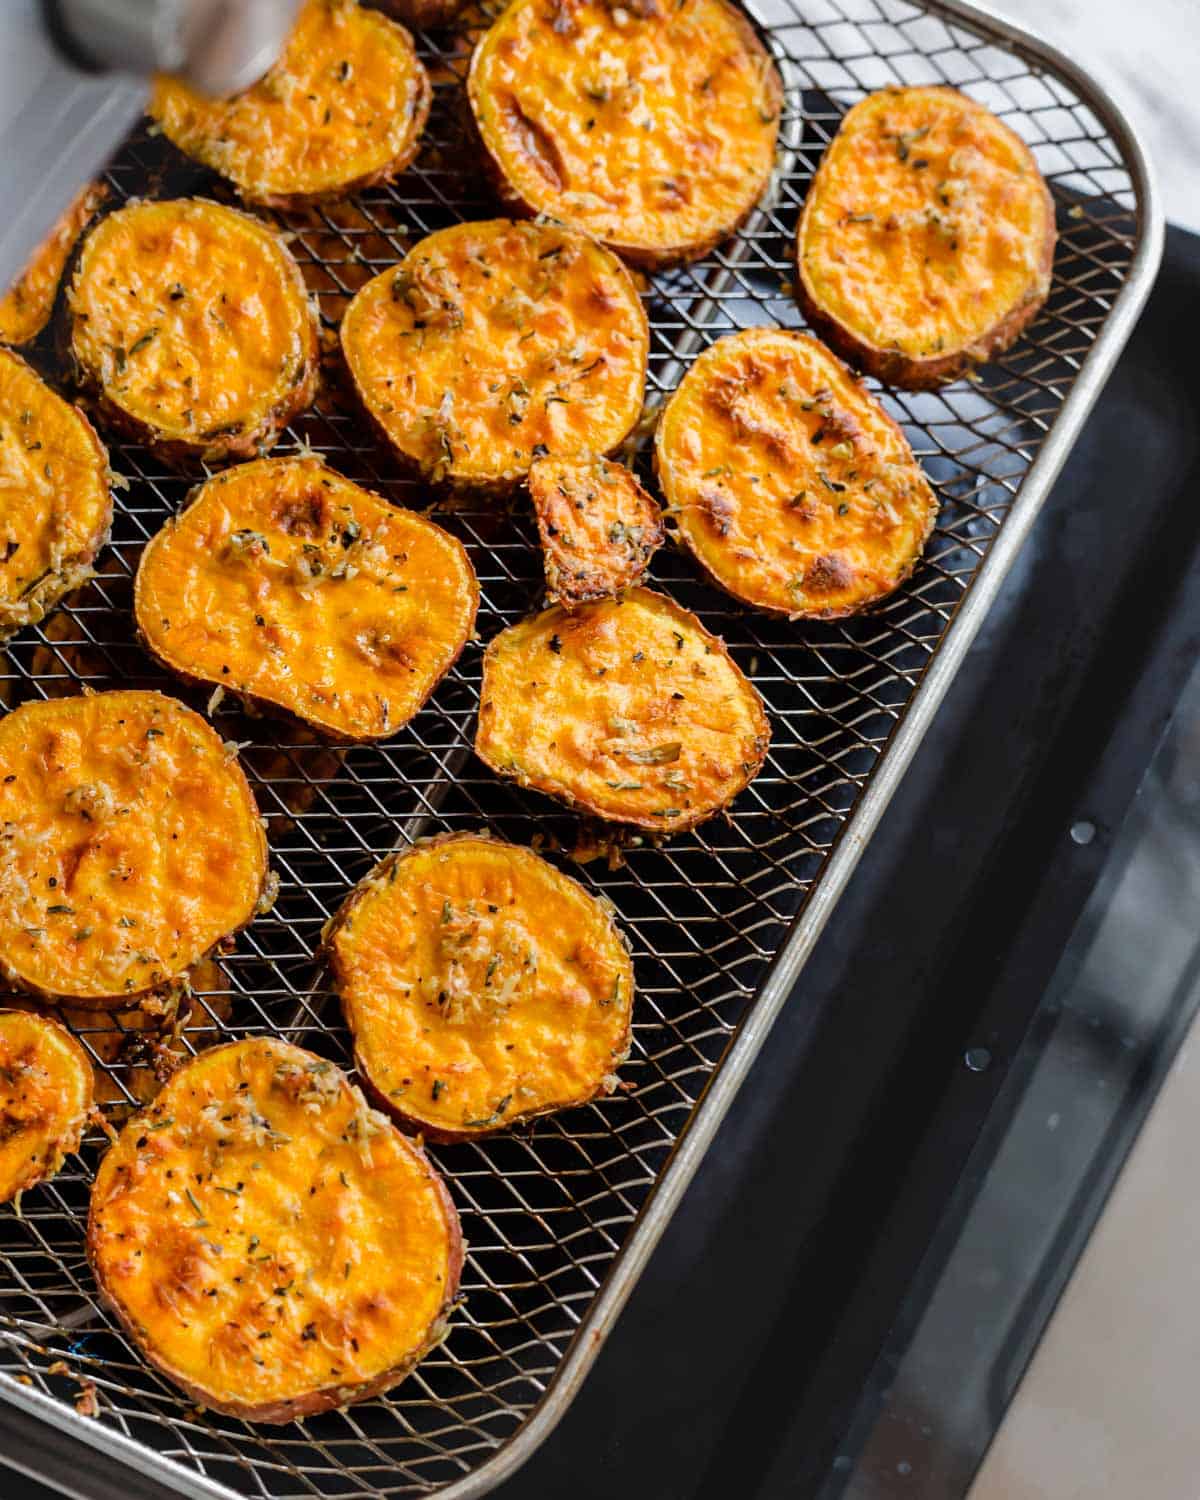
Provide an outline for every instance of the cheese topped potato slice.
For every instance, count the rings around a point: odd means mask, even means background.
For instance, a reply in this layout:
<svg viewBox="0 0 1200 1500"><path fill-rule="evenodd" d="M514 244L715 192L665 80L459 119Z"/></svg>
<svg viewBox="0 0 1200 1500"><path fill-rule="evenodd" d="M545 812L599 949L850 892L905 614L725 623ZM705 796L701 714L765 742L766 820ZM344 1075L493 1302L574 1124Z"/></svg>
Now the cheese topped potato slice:
<svg viewBox="0 0 1200 1500"><path fill-rule="evenodd" d="M798 231L797 254L801 302L811 322L851 363L887 382L910 389L935 388L1007 349L1036 315L1049 293L1056 240L1054 204L1028 145L988 109L953 88L926 86L878 91L850 109L826 152L807 195Z"/></svg>
<svg viewBox="0 0 1200 1500"><path fill-rule="evenodd" d="M649 338L646 316L630 274L612 254L583 236L555 225L497 220L453 225L420 241L396 268L380 273L354 296L341 323L341 343L354 386L387 441L430 480L500 492L523 480L535 458L550 452L564 458L611 451L624 440L641 414Z"/></svg>

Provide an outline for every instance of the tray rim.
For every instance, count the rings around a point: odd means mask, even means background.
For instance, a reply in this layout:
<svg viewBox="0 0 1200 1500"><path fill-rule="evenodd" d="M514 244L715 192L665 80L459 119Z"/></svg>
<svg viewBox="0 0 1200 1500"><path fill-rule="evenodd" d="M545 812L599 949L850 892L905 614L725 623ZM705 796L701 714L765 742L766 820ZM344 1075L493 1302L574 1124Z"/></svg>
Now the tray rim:
<svg viewBox="0 0 1200 1500"><path fill-rule="evenodd" d="M1069 82L1118 143L1137 199L1137 242L1128 275L998 533L871 776L855 811L839 832L824 871L791 926L731 1044L713 1070L690 1119L651 1190L543 1394L518 1429L484 1463L455 1481L428 1491L447 1500L478 1500L516 1472L544 1442L573 1401L715 1136L917 750L1145 305L1163 254L1165 220L1156 176L1120 89L1107 75L1101 79L1035 30L1014 22L978 0L913 0L921 9L982 31ZM104 1494L144 1500L121 1484L131 1469L167 1492L201 1500L234 1500L237 1493L123 1434L88 1419L0 1371L0 1439L6 1434L5 1403L112 1461ZM74 1500L92 1500L74 1481L21 1464L21 1471L43 1480ZM805 1034L810 1036L822 1012L818 1006L809 1015ZM55 1453L55 1468L70 1469L70 1457ZM24 1442L29 1440L28 1423L18 1420ZM10 1467L0 1448L0 1470Z"/></svg>

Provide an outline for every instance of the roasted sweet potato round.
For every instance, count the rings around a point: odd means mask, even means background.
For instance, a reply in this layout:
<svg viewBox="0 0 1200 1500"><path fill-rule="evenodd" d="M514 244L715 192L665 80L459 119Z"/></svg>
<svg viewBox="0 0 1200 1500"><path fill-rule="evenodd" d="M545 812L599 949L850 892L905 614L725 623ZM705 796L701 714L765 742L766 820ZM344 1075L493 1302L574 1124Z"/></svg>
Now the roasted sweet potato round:
<svg viewBox="0 0 1200 1500"><path fill-rule="evenodd" d="M140 562L135 589L135 614L143 641L166 666L190 679L211 683L251 700L279 707L331 735L373 740L396 733L420 708L457 657L474 627L479 587L463 544L423 516L392 506L329 469L314 456L262 460L225 471L194 490L190 505L151 539Z"/></svg>
<svg viewBox="0 0 1200 1500"><path fill-rule="evenodd" d="M317 379L317 323L297 264L275 231L249 215L204 199L134 202L101 220L84 240L70 288L71 350L80 382L99 398L102 415L122 432L146 443L168 462L217 461L253 455L272 445L289 421L312 401Z"/></svg>
<svg viewBox="0 0 1200 1500"><path fill-rule="evenodd" d="M379 274L355 295L342 321L341 341L354 386L387 440L428 478L481 489L504 489L523 479L537 454L551 451L564 457L611 450L623 441L641 412L649 339L646 316L629 273L609 252L580 235L553 225L497 220L451 226L420 241L396 268Z"/></svg>
<svg viewBox="0 0 1200 1500"><path fill-rule="evenodd" d="M248 202L287 208L315 199L340 197L395 177L413 160L430 108L431 86L408 33L394 22L352 0L305 0L279 61L245 92L227 100L213 100L171 77L158 81L149 110L170 140L184 152L230 179Z"/></svg>
<svg viewBox="0 0 1200 1500"><path fill-rule="evenodd" d="M23 704L0 721L0 973L35 993L95 1006L120 1006L179 977L217 942L250 921L267 884L266 840L249 787L232 751L201 717L175 700L153 692L117 691Z"/></svg>
<svg viewBox="0 0 1200 1500"><path fill-rule="evenodd" d="M727 805L757 774L768 750L769 726L761 699L728 654L722 640L709 634L694 615L660 594L636 587L620 600L601 600L569 612L556 606L499 633L485 651L476 753L495 771L606 820L671 834L694 826Z"/></svg>
<svg viewBox="0 0 1200 1500"><path fill-rule="evenodd" d="M529 487L539 529L549 597L569 608L590 600L615 595L638 581L665 537L660 507L622 463L593 456L571 460L550 456L535 461L530 470Z"/></svg>
<svg viewBox="0 0 1200 1500"><path fill-rule="evenodd" d="M284 1422L363 1399L394 1386L444 1334L462 1266L462 1245L457 1216L441 1179L420 1149L368 1105L336 1066L302 1049L265 1036L204 1051L173 1075L150 1108L130 1120L100 1165L92 1197L87 1242L89 1259L101 1291L146 1357L193 1399L212 1409L256 1421Z"/></svg>
<svg viewBox="0 0 1200 1500"><path fill-rule="evenodd" d="M65 1028L50 1019L16 1010L0 1011L0 1202L7 1202L31 1186L56 1174L65 1156L78 1147L93 1104L93 1071L84 1050Z"/></svg>
<svg viewBox="0 0 1200 1500"><path fill-rule="evenodd" d="M16 355L0 348L0 641L27 624L37 623L60 598L86 580L95 557L108 538L112 512L107 453L86 417L56 394Z"/></svg>
<svg viewBox="0 0 1200 1500"><path fill-rule="evenodd" d="M615 1070L628 1053L633 985L632 961L608 907L533 852L479 834L438 837L391 856L358 886L332 923L326 940L334 978L354 1039L356 1063L374 1098L400 1121L437 1140L461 1140L511 1126L525 1119L584 1102L616 1086Z"/></svg>
<svg viewBox="0 0 1200 1500"><path fill-rule="evenodd" d="M1008 348L1041 308L1050 289L1056 234L1053 202L1030 150L1011 129L979 103L948 87L916 87L875 92L850 110L826 152L806 198L798 232L797 253L801 302L809 319L835 347L860 368L895 385L913 389L934 388Z"/></svg>
<svg viewBox="0 0 1200 1500"><path fill-rule="evenodd" d="M49 320L65 265L80 234L107 196L107 190L102 184L94 183L85 186L77 195L45 241L38 248L23 273L0 300L0 342L18 346L32 341Z"/></svg>
<svg viewBox="0 0 1200 1500"><path fill-rule="evenodd" d="M716 582L748 605L791 617L831 618L859 612L894 591L912 572L935 522L938 503L900 428L832 353L810 335L780 329L756 328L719 339L696 360L665 408L655 437L659 479L679 537Z"/></svg>
<svg viewBox="0 0 1200 1500"><path fill-rule="evenodd" d="M600 0L513 0L477 46L469 76L469 96L480 135L507 198L530 212L548 214L605 242L630 261L653 268L701 256L740 227L764 192L774 163L782 89L777 69L745 15L724 0L640 0L626 8Z"/></svg>

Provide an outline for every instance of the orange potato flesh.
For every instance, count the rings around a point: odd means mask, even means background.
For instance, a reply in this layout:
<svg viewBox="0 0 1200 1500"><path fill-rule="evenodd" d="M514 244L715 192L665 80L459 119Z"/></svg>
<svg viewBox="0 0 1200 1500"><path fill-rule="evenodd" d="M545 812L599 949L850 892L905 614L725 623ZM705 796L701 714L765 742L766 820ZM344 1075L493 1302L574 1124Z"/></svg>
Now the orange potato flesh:
<svg viewBox="0 0 1200 1500"><path fill-rule="evenodd" d="M354 1039L357 1065L382 1107L436 1139L458 1139L509 1126L524 1118L584 1102L616 1085L615 1070L628 1051L633 980L631 960L607 907L531 851L482 836L462 835L433 840L389 859L354 893L333 924L328 943L335 980Z"/></svg>
<svg viewBox="0 0 1200 1500"><path fill-rule="evenodd" d="M86 418L49 388L18 356L0 348L0 640L26 624L37 623L56 601L87 578L89 567L107 537L112 512L107 453Z"/></svg>
<svg viewBox="0 0 1200 1500"><path fill-rule="evenodd" d="M0 299L0 343L19 345L32 341L49 320L65 265L79 235L108 195L103 184L93 183L82 188L45 241L39 246L23 273Z"/></svg>
<svg viewBox="0 0 1200 1500"><path fill-rule="evenodd" d="M552 456L537 460L530 469L529 486L541 537L549 597L568 606L615 594L639 580L665 536L659 506L627 468L615 461L592 457L571 461Z"/></svg>
<svg viewBox="0 0 1200 1500"><path fill-rule="evenodd" d="M514 0L478 44L469 75L470 100L483 141L508 193L532 212L548 214L605 242L632 260L654 266L701 255L736 229L761 197L773 166L782 90L776 69L746 17L723 0L647 0L623 8L594 0Z"/></svg>
<svg viewBox="0 0 1200 1500"><path fill-rule="evenodd" d="M31 1186L56 1174L66 1154L77 1149L92 1107L93 1073L85 1052L63 1027L48 1019L14 1010L0 1012L0 1202L7 1202Z"/></svg>
<svg viewBox="0 0 1200 1500"><path fill-rule="evenodd" d="M109 419L171 454L216 459L253 452L273 443L291 416L308 404L315 385L317 345L314 317L297 264L278 236L266 225L236 210L200 199L132 203L102 220L85 239L68 299L72 317L71 350L83 382L99 392Z"/></svg>
<svg viewBox="0 0 1200 1500"><path fill-rule="evenodd" d="M706 632L694 615L663 596L638 587L619 600L598 601L568 612L556 606L499 633L485 654L476 752L492 769L604 819L669 833L692 827L730 802L756 775L766 754L770 730L760 697L733 662L722 641Z"/></svg>
<svg viewBox="0 0 1200 1500"><path fill-rule="evenodd" d="M1044 301L1050 285L1055 239L1054 206L1028 146L988 110L951 88L923 87L873 93L848 112L808 192L797 239L802 296L824 332L865 369L903 385L934 385L1008 346Z"/></svg>
<svg viewBox="0 0 1200 1500"><path fill-rule="evenodd" d="M398 452L432 479L485 488L511 486L525 476L535 456L548 451L566 457L612 450L626 437L641 412L648 346L648 323L627 270L603 248L556 226L499 220L451 226L420 241L396 269L379 274L356 294L344 317L340 336L351 376L367 409Z"/></svg>
<svg viewBox="0 0 1200 1500"><path fill-rule="evenodd" d="M93 1004L117 1006L182 974L217 942L251 920L268 879L265 840L250 788L232 752L202 718L176 701L153 692L116 691L25 704L0 720L0 968L10 980L37 993Z"/></svg>
<svg viewBox="0 0 1200 1500"><path fill-rule="evenodd" d="M143 640L174 671L283 709L331 734L366 740L396 733L417 711L458 656L473 629L479 588L463 545L428 519L390 505L335 473L314 457L267 459L228 470L198 487L189 506L150 541L139 564L134 608Z"/></svg>
<svg viewBox="0 0 1200 1500"><path fill-rule="evenodd" d="M148 1110L130 1120L100 1165L91 1202L87 1250L98 1284L140 1347L160 1370L203 1405L254 1420L280 1422L365 1398L396 1383L444 1332L446 1312L456 1292L462 1253L456 1213L437 1174L421 1151L367 1104L335 1065L277 1039L257 1038L211 1049L179 1069Z"/></svg>
<svg viewBox="0 0 1200 1500"><path fill-rule="evenodd" d="M892 592L911 573L936 519L937 501L899 427L835 356L811 336L779 329L759 328L721 338L697 359L666 406L655 438L658 475L680 538L721 586L750 606L794 617L833 617L854 613Z"/></svg>
<svg viewBox="0 0 1200 1500"><path fill-rule="evenodd" d="M176 147L233 181L246 201L285 207L299 200L342 195L398 175L413 157L428 114L431 89L408 32L376 11L360 7L355 0L306 0L278 61L248 90L227 100L211 99L172 77L158 80L149 110Z"/></svg>

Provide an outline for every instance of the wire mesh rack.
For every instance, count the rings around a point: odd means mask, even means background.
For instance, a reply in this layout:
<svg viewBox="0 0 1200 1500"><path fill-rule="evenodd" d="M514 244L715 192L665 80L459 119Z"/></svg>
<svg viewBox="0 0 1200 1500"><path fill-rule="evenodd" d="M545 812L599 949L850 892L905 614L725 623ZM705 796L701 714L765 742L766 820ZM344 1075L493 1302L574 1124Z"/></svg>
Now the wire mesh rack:
<svg viewBox="0 0 1200 1500"><path fill-rule="evenodd" d="M108 1452L94 1462L133 1466L192 1496L357 1497L483 1493L533 1447L567 1403L707 1143L878 817L1144 298L1157 258L1159 227L1143 159L1121 115L1073 65L973 7L890 0L753 0L750 9L782 71L786 94L777 170L767 198L741 233L698 263L649 278L644 295L652 331L648 401L659 403L697 352L721 334L759 322L798 326L791 252L798 211L817 161L849 104L885 83L951 82L988 104L1029 140L1055 195L1061 236L1050 304L1017 346L976 378L933 395L882 394L939 493L941 521L914 578L876 613L839 623L795 625L746 612L703 583L681 555L659 554L654 578L723 636L766 700L774 732L767 765L727 816L662 846L631 847L616 869L599 860L574 871L614 902L634 946L639 990L627 1090L508 1136L434 1149L459 1208L470 1249L451 1337L398 1389L370 1403L274 1429L198 1411L152 1370L99 1305L82 1246L89 1188L104 1139L90 1137L58 1177L0 1216L0 1395ZM482 647L474 645L408 728L383 746L340 746L225 704L213 716L225 737L242 743L282 884L278 905L193 976L194 998L178 1046L191 1051L232 1035L279 1033L348 1064L348 1042L316 952L321 928L354 882L400 842L430 832L484 827L562 859L578 831L574 818L488 773L470 754ZM492 216L467 125L462 89L470 32L420 38L437 96L422 155L401 180L341 206L278 216L331 329L352 292L425 233L456 220ZM181 504L189 484L136 445L112 444L113 467L128 478L96 577L39 627L19 633L0 664L0 705L112 686L153 686L205 705L159 671L132 638L132 581L142 545ZM481 583L482 641L540 603L541 562L529 514L486 504L440 509L438 518L466 542ZM373 440L353 401L333 378L276 451L308 444L344 473L403 504L429 503ZM66 1015L95 1061L104 1106L115 1118L154 1089L155 1024L142 1015ZM227 191L145 130L127 144L107 175L115 199ZM48 337L31 356L52 379L61 373Z"/></svg>

